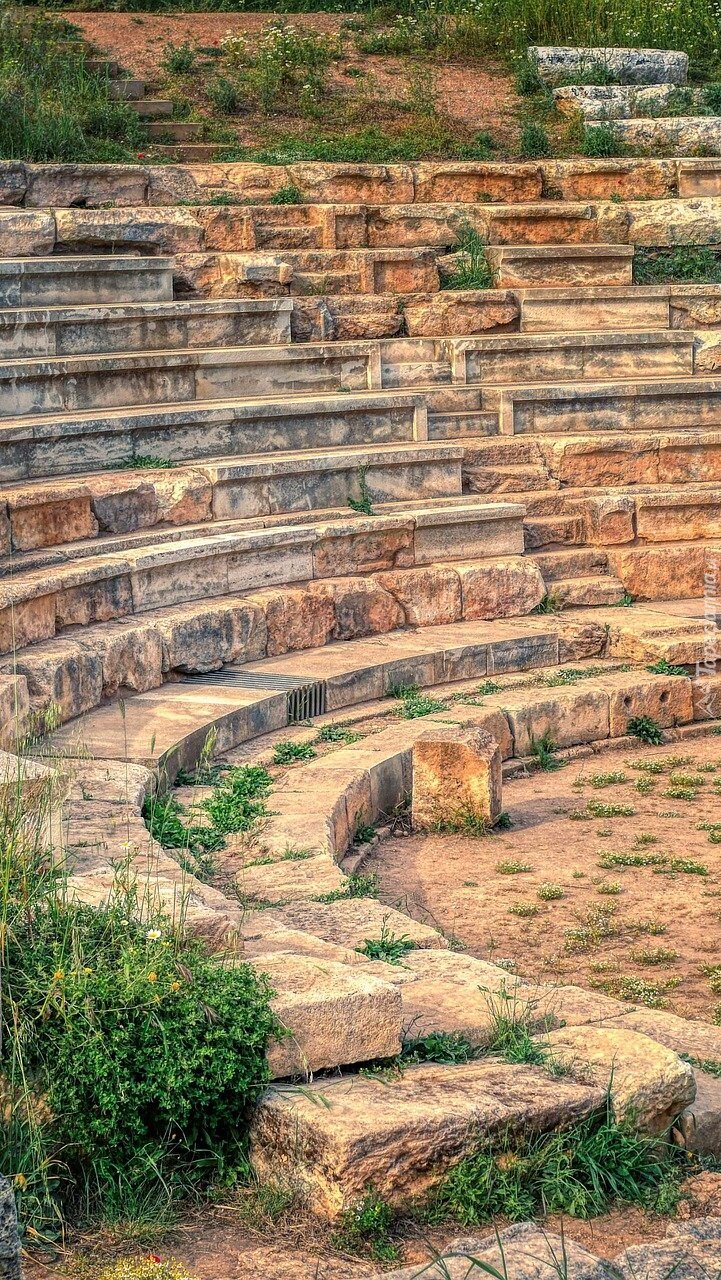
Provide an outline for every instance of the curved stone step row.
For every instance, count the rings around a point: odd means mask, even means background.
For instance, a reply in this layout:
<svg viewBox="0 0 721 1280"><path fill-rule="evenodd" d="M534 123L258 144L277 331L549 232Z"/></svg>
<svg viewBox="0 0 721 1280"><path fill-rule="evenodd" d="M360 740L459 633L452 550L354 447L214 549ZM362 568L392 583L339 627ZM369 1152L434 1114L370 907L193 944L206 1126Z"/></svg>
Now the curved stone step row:
<svg viewBox="0 0 721 1280"><path fill-rule="evenodd" d="M25 416L51 415L141 406L229 400L236 396L239 407L252 401L304 395L403 390L425 392L429 410L454 412L464 409L493 409L507 397L522 399L531 392L516 386L531 362L536 385L573 379L581 383L646 377L670 379L713 372L721 361L721 341L716 334L697 338L691 331L636 333L529 335L438 339L436 343L415 339L352 343L232 346L196 347L14 359L0 364L0 418L18 421ZM471 388L482 388L482 400L474 399Z"/></svg>
<svg viewBox="0 0 721 1280"><path fill-rule="evenodd" d="M46 210L0 207L0 247L5 255L23 256L136 251L159 255L177 254L189 279L207 272L213 258L219 271L225 257L235 261L237 275L256 261L271 281L287 285L290 267L296 280L295 291L313 291L322 274L375 279L373 288L353 286L355 292L383 292L393 276L430 273L435 259L422 257L421 251L445 252L457 244L462 228L471 227L489 246L577 247L582 260L581 246L606 246L607 254L597 254L602 272L613 258L609 247L662 247L684 243L713 244L721 240L721 217L715 197L647 200L542 201L516 205L442 203L419 205L216 206L178 207L50 208ZM591 272L593 255L585 254L585 272ZM561 260L557 254L554 268L559 271ZM285 264L285 278L276 272ZM618 253L615 271L622 267Z"/></svg>
<svg viewBox="0 0 721 1280"><path fill-rule="evenodd" d="M439 161L404 164L325 163L303 162L287 166L237 162L191 165L26 164L19 161L0 162L0 204L35 208L84 206L101 207L113 200L117 207L164 206L224 199L264 205L281 190L293 187L304 204L369 204L488 203L525 203L545 197L565 200L679 196L683 198L718 194L721 190L721 162L712 158L653 159L644 158L577 159L511 162L485 161ZM181 121L173 129L190 127ZM164 121L157 129L169 127Z"/></svg>
<svg viewBox="0 0 721 1280"><path fill-rule="evenodd" d="M0 583L0 648L6 653L28 641L44 639L67 627L147 612L170 600L177 605L206 597L322 579L405 570L450 562L519 555L523 552L522 507L512 504L458 505L452 507L410 511L405 515L349 516L341 520L256 529L239 524L234 532L202 532L198 537L190 525L176 541L157 544L140 543L121 551L95 555L53 566L51 574L44 569L23 571L21 562L12 577ZM538 572L529 564L527 573L540 583ZM539 602L542 590L529 607Z"/></svg>

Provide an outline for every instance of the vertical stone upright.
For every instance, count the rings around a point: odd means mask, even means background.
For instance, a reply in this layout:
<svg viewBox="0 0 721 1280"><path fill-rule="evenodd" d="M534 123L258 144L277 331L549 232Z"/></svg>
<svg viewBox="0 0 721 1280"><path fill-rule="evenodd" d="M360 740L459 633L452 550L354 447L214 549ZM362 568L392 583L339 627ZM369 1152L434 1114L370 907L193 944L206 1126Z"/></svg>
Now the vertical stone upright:
<svg viewBox="0 0 721 1280"><path fill-rule="evenodd" d="M20 1250L15 1199L10 1181L0 1173L0 1280L21 1280Z"/></svg>
<svg viewBox="0 0 721 1280"><path fill-rule="evenodd" d="M412 821L415 829L447 828L463 830L469 822L492 826L498 819L502 806L501 753L498 745L484 730L438 727L430 730L417 739L413 747Z"/></svg>

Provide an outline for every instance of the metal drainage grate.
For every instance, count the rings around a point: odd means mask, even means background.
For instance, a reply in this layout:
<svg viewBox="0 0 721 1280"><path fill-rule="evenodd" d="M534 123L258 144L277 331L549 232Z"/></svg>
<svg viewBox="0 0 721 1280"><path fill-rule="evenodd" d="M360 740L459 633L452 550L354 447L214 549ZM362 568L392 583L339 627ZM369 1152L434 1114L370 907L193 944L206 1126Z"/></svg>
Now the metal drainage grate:
<svg viewBox="0 0 721 1280"><path fill-rule="evenodd" d="M327 686L325 681L309 681L305 678L253 671L229 665L216 671L186 677L193 682L209 686L217 686L285 692L287 696L287 723L295 723L324 714L326 709Z"/></svg>

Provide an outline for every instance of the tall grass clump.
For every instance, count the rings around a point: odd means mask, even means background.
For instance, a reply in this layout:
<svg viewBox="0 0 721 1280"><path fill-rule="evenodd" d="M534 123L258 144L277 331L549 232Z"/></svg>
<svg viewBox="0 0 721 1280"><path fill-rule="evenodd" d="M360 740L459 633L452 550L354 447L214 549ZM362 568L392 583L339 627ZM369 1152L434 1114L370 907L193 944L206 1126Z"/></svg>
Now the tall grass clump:
<svg viewBox="0 0 721 1280"><path fill-rule="evenodd" d="M79 903L71 895L67 872L50 850L59 828L50 790L29 796L26 778L3 788L0 827L0 1167L14 1182L22 1227L29 1242L61 1237L66 1224L156 1224L171 1217L180 1199L199 1196L210 1183L233 1180L245 1166L244 1148L249 1110L267 1079L266 1044L276 1031L267 982L230 949L218 957L185 929L181 876L176 919L164 913L151 877L136 880L127 868L118 867L107 901L98 906Z"/></svg>
<svg viewBox="0 0 721 1280"><path fill-rule="evenodd" d="M117 162L135 159L147 135L135 112L124 102L111 100L107 75L87 70L84 46L70 38L73 30L62 19L41 14L0 6L0 158L29 161L88 162Z"/></svg>

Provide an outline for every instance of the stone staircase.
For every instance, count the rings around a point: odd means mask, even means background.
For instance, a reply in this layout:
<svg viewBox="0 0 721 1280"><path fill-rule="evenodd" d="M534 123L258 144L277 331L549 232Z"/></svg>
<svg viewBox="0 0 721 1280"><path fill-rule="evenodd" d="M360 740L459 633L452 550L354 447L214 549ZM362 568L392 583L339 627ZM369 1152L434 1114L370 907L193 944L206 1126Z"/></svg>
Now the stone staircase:
<svg viewBox="0 0 721 1280"><path fill-rule="evenodd" d="M620 143L627 147L672 150L675 155L718 154L721 144L721 118L708 103L706 89L688 87L688 56L678 51L591 48L535 47L529 48L528 54L538 67L539 75L552 87L555 106L563 114L579 116L589 131L600 128L611 129ZM589 76L589 83L583 84L584 74ZM562 84L570 76L574 83Z"/></svg>

